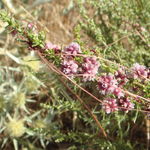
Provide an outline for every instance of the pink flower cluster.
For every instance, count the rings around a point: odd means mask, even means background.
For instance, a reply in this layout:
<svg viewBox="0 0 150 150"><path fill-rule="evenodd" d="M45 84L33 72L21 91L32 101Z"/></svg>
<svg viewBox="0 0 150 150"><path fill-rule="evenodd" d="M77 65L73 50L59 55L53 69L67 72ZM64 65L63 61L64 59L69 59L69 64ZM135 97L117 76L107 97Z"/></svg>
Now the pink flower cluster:
<svg viewBox="0 0 150 150"><path fill-rule="evenodd" d="M73 78L73 74L76 75L82 75L83 79L83 81L90 81L95 79L97 72L98 74L98 69L100 65L96 58L97 57L87 57L83 59L83 63L82 64L80 63L78 64L75 60L75 56L77 56L77 54L81 54L82 52L79 44L74 42L68 45L68 46L64 48L64 50L62 51L64 55L63 54L62 68L62 72L68 75L71 75Z"/></svg>
<svg viewBox="0 0 150 150"><path fill-rule="evenodd" d="M120 109L127 112L130 110L134 109L134 104L132 103L131 102L127 97L123 97L125 98L119 99L119 106L123 108Z"/></svg>
<svg viewBox="0 0 150 150"><path fill-rule="evenodd" d="M138 79L138 78L142 79L143 78L147 78L148 76L148 71L145 66L141 65L137 63L133 64L133 67L131 68L131 72L134 79Z"/></svg>
<svg viewBox="0 0 150 150"><path fill-rule="evenodd" d="M124 96L124 95L121 89L118 85L118 83L114 76L110 74L111 75L104 75L100 77L99 76L98 83L98 88L99 88L101 93L104 95L109 94L113 94L117 96L119 98Z"/></svg>
<svg viewBox="0 0 150 150"><path fill-rule="evenodd" d="M123 68L119 68L115 73L115 79L117 80L118 84L118 86L122 86L127 83L128 80L127 77L125 70Z"/></svg>
<svg viewBox="0 0 150 150"><path fill-rule="evenodd" d="M117 81L114 77L114 76L110 74L111 75L104 75L98 78L98 87L101 91L101 92L103 95L110 94L114 92L115 88L117 88Z"/></svg>
<svg viewBox="0 0 150 150"><path fill-rule="evenodd" d="M124 97L124 93L123 93L121 88L118 87L114 89L116 90L113 91L113 94L119 98Z"/></svg>
<svg viewBox="0 0 150 150"><path fill-rule="evenodd" d="M128 98L123 98L118 100L118 103L117 100L112 98L109 98L103 101L104 102L102 106L102 108L105 112L109 114L109 113L114 112L120 110L122 110L128 112L130 110L134 109L134 104L132 103L131 102Z"/></svg>
<svg viewBox="0 0 150 150"><path fill-rule="evenodd" d="M104 103L102 107L102 110L103 108L106 113L110 113L118 110L118 107L116 99L109 98L103 101Z"/></svg>
<svg viewBox="0 0 150 150"><path fill-rule="evenodd" d="M53 44L50 42L49 42L45 44L45 49L53 49L55 53L55 54L60 53L60 48L61 50L60 46Z"/></svg>
<svg viewBox="0 0 150 150"><path fill-rule="evenodd" d="M71 56L73 56L74 54L74 56L81 53L82 52L79 44L75 42L70 43L66 48L65 46L65 49L63 51L63 53L67 54Z"/></svg>
<svg viewBox="0 0 150 150"><path fill-rule="evenodd" d="M90 81L95 79L96 75L98 72L98 71L100 64L97 60L96 57L88 57L84 58L84 61L82 65L82 69L83 79L84 77L83 81Z"/></svg>
<svg viewBox="0 0 150 150"><path fill-rule="evenodd" d="M62 69L63 73L65 73L67 75L71 75L72 78L74 74L77 73L78 69L78 65L75 61L70 59L71 60L67 59L64 59L62 62Z"/></svg>
<svg viewBox="0 0 150 150"><path fill-rule="evenodd" d="M77 63L74 59L74 55L76 55L81 52L80 45L77 43L73 42L66 47L65 48L62 52L66 55L63 56L62 65L61 69L62 67L62 72L66 74L67 75L71 75L72 79L73 77L73 75L78 73L78 69L79 67Z"/></svg>

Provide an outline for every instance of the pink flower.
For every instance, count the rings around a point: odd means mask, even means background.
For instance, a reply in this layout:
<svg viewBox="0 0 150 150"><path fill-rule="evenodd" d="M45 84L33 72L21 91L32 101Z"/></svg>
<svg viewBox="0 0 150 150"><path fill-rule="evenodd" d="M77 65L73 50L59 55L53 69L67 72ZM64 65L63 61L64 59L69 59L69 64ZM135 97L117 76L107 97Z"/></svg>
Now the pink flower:
<svg viewBox="0 0 150 150"><path fill-rule="evenodd" d="M121 107L125 107L120 109L127 112L130 110L134 109L134 104L132 103L131 102L128 98L123 98L119 100L119 106Z"/></svg>
<svg viewBox="0 0 150 150"><path fill-rule="evenodd" d="M36 26L32 23L28 23L27 27L29 27L27 28L34 31L36 28Z"/></svg>
<svg viewBox="0 0 150 150"><path fill-rule="evenodd" d="M146 32L146 29L144 27L140 27L140 29L142 32Z"/></svg>
<svg viewBox="0 0 150 150"><path fill-rule="evenodd" d="M101 93L105 95L105 94L109 94L113 93L115 89L116 89L118 85L117 81L114 77L113 75L106 75L99 77L98 82L98 87L101 91Z"/></svg>
<svg viewBox="0 0 150 150"><path fill-rule="evenodd" d="M78 69L78 65L74 60L64 59L62 63L62 69L63 73L65 73L67 75L72 75L76 73L77 73Z"/></svg>
<svg viewBox="0 0 150 150"><path fill-rule="evenodd" d="M114 89L113 94L119 98L122 97L124 97L124 93L122 92L121 88L115 88L115 91Z"/></svg>
<svg viewBox="0 0 150 150"><path fill-rule="evenodd" d="M94 80L96 75L98 72L99 67L100 65L96 58L97 57L86 57L88 58L84 58L84 61L82 65L82 72L84 80L83 78L84 81L89 81Z"/></svg>
<svg viewBox="0 0 150 150"><path fill-rule="evenodd" d="M115 78L117 79L119 87L120 86L121 86L125 84L126 82L127 84L128 78L127 80L127 76L124 69L123 68L119 68L118 71L115 72Z"/></svg>
<svg viewBox="0 0 150 150"><path fill-rule="evenodd" d="M110 113L118 110L118 106L116 102L116 99L108 98L110 99L107 99L103 101L104 103L102 107L102 110L103 108L105 112L109 114Z"/></svg>
<svg viewBox="0 0 150 150"><path fill-rule="evenodd" d="M58 46L54 44L53 44L50 42L49 42L45 44L45 49L52 49L56 52L54 53L59 53L61 48L59 47L61 46Z"/></svg>
<svg viewBox="0 0 150 150"><path fill-rule="evenodd" d="M80 53L81 53L81 49L79 44L75 42L73 42L66 47L65 48L63 51L64 53L70 55L68 54L72 55L76 55Z"/></svg>
<svg viewBox="0 0 150 150"><path fill-rule="evenodd" d="M131 69L133 78L135 79L140 78L147 78L148 74L148 73L145 66L141 65L137 63L135 63Z"/></svg>

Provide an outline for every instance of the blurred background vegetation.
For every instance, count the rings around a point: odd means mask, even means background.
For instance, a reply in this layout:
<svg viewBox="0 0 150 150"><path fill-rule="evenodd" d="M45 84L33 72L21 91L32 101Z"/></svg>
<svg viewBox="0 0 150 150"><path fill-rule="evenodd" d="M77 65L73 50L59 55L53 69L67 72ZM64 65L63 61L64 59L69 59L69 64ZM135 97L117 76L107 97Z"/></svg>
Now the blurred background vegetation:
<svg viewBox="0 0 150 150"><path fill-rule="evenodd" d="M68 82L64 79L50 70L43 64L33 51L29 51L26 45L20 44L10 32L5 30L6 24L0 21L0 148L4 150L134 150L141 150L148 149L146 134L146 123L145 114L137 111L133 111L128 113L119 113L107 115L101 110L101 106L75 86ZM85 49L95 49L105 58L116 62L125 66L130 67L133 63L137 62L146 66L150 67L150 15L150 0L0 0L0 8L4 9L21 22L26 24L29 22L35 23L39 30L43 30L46 34L47 41L63 46L68 44L73 41L77 41ZM86 111L79 102L76 95L80 96L91 109L92 113L96 115L111 139L105 139L97 126ZM79 83L96 96L99 97L98 92L91 88L96 83ZM149 91L145 97L149 98ZM73 92L75 93L70 93L70 87ZM113 64L106 64L111 67Z"/></svg>

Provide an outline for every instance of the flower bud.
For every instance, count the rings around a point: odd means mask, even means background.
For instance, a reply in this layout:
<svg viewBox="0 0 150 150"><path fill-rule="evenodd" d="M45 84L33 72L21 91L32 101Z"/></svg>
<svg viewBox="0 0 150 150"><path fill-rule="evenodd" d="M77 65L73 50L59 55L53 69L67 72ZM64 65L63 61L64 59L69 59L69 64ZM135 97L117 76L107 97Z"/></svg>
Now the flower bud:
<svg viewBox="0 0 150 150"><path fill-rule="evenodd" d="M22 108L24 107L26 102L26 98L25 93L21 92L19 92L15 94L12 99L12 103L15 107Z"/></svg>
<svg viewBox="0 0 150 150"><path fill-rule="evenodd" d="M109 98L103 101L104 103L102 107L102 108L108 115L110 113L118 110L118 106L116 100L116 99Z"/></svg>
<svg viewBox="0 0 150 150"><path fill-rule="evenodd" d="M11 137L20 137L25 133L25 129L23 120L19 120L13 119L11 121L6 124L6 130L7 134Z"/></svg>

